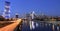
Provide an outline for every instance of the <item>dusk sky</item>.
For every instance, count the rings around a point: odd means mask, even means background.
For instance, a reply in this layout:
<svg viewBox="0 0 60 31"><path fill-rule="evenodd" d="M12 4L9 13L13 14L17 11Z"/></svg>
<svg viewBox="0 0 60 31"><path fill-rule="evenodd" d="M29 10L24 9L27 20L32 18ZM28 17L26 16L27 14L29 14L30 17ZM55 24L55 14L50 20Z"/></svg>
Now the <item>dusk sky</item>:
<svg viewBox="0 0 60 31"><path fill-rule="evenodd" d="M0 16L2 14L4 10L4 8L5 4L4 6L5 3L3 2L7 1L11 2L10 9L11 13L10 11L12 17L13 15L14 17L15 13L19 13L21 15L25 15L23 14L29 13L33 11L35 11L35 13L39 14L43 13L47 15L58 16L60 16L60 0L0 0Z"/></svg>

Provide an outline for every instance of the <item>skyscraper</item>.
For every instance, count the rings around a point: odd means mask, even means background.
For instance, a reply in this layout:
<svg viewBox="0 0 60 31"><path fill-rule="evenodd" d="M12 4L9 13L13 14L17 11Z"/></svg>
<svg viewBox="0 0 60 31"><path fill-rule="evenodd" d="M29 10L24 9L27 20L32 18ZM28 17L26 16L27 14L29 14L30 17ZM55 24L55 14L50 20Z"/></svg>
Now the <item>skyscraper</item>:
<svg viewBox="0 0 60 31"><path fill-rule="evenodd" d="M31 16L31 19L34 19L35 12L33 11L30 16Z"/></svg>
<svg viewBox="0 0 60 31"><path fill-rule="evenodd" d="M4 9L3 16L4 17L7 19L11 18L10 17L10 2L6 1L5 0L5 5Z"/></svg>

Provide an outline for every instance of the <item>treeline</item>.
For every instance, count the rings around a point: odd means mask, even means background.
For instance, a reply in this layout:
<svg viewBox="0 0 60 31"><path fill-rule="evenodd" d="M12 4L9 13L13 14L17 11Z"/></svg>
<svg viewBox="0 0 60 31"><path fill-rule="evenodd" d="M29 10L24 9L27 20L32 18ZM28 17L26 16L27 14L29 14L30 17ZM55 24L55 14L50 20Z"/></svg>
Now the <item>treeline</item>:
<svg viewBox="0 0 60 31"><path fill-rule="evenodd" d="M14 19L10 18L12 19L5 19L4 17L0 15L0 21L12 21Z"/></svg>

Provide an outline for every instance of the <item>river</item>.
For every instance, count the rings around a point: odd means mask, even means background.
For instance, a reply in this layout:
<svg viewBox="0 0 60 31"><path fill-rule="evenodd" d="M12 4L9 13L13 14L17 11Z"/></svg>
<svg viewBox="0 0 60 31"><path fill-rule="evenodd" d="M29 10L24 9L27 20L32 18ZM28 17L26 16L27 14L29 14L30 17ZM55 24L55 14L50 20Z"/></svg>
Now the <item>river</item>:
<svg viewBox="0 0 60 31"><path fill-rule="evenodd" d="M51 23L47 22L42 22L44 21L40 22L42 21L23 21L22 26L22 30L20 31L60 31L60 26L59 26L56 24Z"/></svg>

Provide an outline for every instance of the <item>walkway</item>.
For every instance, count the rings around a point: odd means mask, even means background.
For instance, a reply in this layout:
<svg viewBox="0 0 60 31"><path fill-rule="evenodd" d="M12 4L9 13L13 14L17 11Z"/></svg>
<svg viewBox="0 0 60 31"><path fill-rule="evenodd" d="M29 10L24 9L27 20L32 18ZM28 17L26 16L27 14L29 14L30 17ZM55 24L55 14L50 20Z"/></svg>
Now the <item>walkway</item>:
<svg viewBox="0 0 60 31"><path fill-rule="evenodd" d="M2 28L0 28L0 31L14 31L14 30L16 27L21 21L21 19L16 20L18 21L12 21L15 22Z"/></svg>

